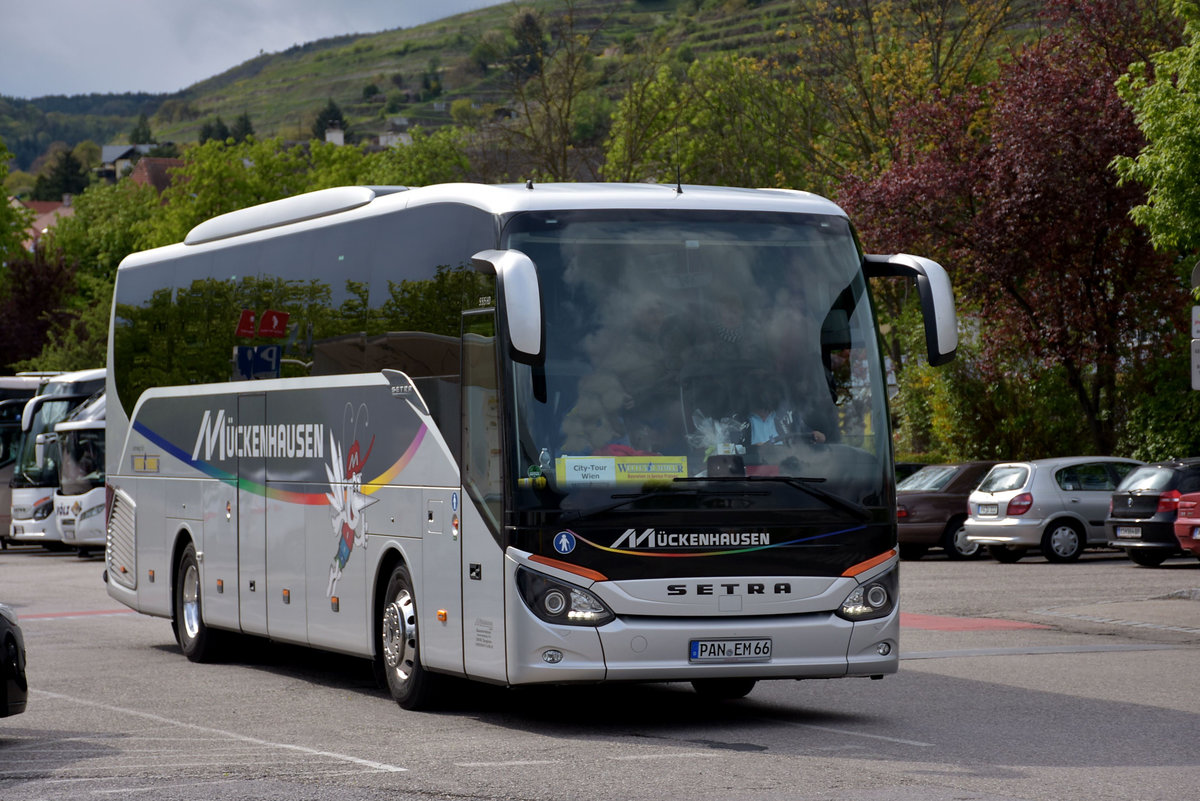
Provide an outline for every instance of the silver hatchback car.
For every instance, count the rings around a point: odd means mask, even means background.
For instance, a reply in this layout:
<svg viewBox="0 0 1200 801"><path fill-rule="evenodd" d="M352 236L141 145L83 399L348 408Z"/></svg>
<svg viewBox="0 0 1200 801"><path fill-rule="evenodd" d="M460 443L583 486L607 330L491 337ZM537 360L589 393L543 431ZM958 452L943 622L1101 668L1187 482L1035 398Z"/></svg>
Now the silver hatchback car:
<svg viewBox="0 0 1200 801"><path fill-rule="evenodd" d="M1006 462L995 465L968 498L967 540L985 546L991 556L1001 562L1017 562L1030 548L1039 548L1049 562L1068 562L1077 560L1085 547L1107 545L1108 537L1105 522L1112 494L1125 475L1142 463L1136 460L1110 457L1064 457L1018 462Z"/></svg>

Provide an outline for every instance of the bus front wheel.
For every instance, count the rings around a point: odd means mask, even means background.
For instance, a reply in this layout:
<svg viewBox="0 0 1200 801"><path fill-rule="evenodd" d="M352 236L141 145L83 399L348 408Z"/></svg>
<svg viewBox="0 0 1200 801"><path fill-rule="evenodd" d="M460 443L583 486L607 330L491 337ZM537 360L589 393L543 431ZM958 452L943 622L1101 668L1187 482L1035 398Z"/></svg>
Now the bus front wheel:
<svg viewBox="0 0 1200 801"><path fill-rule="evenodd" d="M179 560L174 591L174 604L172 624L181 650L191 662L208 662L216 658L218 647L218 634L210 630L203 621L200 573L194 544L188 543Z"/></svg>
<svg viewBox="0 0 1200 801"><path fill-rule="evenodd" d="M436 677L427 672L419 660L418 621L414 587L409 570L402 564L395 567L388 582L382 605L378 657L391 696L404 709L415 710L426 708L433 703Z"/></svg>

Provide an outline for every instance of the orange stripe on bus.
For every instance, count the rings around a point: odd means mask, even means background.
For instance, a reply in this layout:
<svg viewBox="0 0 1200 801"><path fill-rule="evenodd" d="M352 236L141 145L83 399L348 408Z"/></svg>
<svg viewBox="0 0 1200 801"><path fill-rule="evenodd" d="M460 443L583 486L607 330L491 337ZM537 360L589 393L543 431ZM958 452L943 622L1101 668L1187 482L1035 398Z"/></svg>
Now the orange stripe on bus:
<svg viewBox="0 0 1200 801"><path fill-rule="evenodd" d="M553 567L596 581L607 581L608 577L599 572L561 561L547 557L535 554L530 554L529 560Z"/></svg>
<svg viewBox="0 0 1200 801"><path fill-rule="evenodd" d="M852 566L840 574L844 577L850 577L855 576L889 560L897 554L896 549L892 549L870 559Z"/></svg>

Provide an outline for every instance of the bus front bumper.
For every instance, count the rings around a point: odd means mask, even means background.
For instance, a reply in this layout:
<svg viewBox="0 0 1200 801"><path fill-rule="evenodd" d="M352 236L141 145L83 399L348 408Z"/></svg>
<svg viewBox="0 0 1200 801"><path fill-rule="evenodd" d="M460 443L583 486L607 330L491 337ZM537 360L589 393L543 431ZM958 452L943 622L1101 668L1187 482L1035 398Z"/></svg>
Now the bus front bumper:
<svg viewBox="0 0 1200 801"><path fill-rule="evenodd" d="M526 613L517 628L509 628L515 643L509 651L509 684L605 681L635 681L664 682L714 678L793 679L879 676L897 672L899 655L899 614L895 609L888 617L853 623L829 613L730 618L621 618L600 628L551 626ZM770 658L748 656L700 662L692 658L694 641L770 642Z"/></svg>

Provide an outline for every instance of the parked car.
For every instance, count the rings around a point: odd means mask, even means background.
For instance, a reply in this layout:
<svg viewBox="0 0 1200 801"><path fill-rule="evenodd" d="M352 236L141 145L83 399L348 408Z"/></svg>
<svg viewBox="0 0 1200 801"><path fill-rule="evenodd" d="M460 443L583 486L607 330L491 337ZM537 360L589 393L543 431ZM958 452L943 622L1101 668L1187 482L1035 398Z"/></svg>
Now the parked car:
<svg viewBox="0 0 1200 801"><path fill-rule="evenodd" d="M0 717L5 717L25 712L28 695L28 686L26 676L26 657L23 637L16 614L12 608L4 604L0 604Z"/></svg>
<svg viewBox="0 0 1200 801"><path fill-rule="evenodd" d="M1200 557L1200 491L1181 495L1179 502L1178 514L1174 526L1174 532L1179 545L1182 551Z"/></svg>
<svg viewBox="0 0 1200 801"><path fill-rule="evenodd" d="M976 557L982 546L967 540L965 527L968 497L995 462L991 460L953 464L927 465L899 483L897 487L897 518L900 556L904 559L918 559L925 555L930 547L941 547L952 560Z"/></svg>
<svg viewBox="0 0 1200 801"><path fill-rule="evenodd" d="M1181 553L1175 529L1181 497L1200 490L1200 458L1167 461L1141 466L1128 475L1112 495L1107 522L1110 546L1123 549L1135 564L1151 567L1161 565L1167 558Z"/></svg>
<svg viewBox="0 0 1200 801"><path fill-rule="evenodd" d="M1032 548L1039 548L1046 559L1053 562L1076 561L1086 546L1106 546L1109 539L1105 521L1112 493L1124 478L1143 462L1115 457L1061 457L1028 461L999 463L992 468L969 498L969 515L966 525L968 540L985 546L992 557L1006 563L1016 562Z"/></svg>

